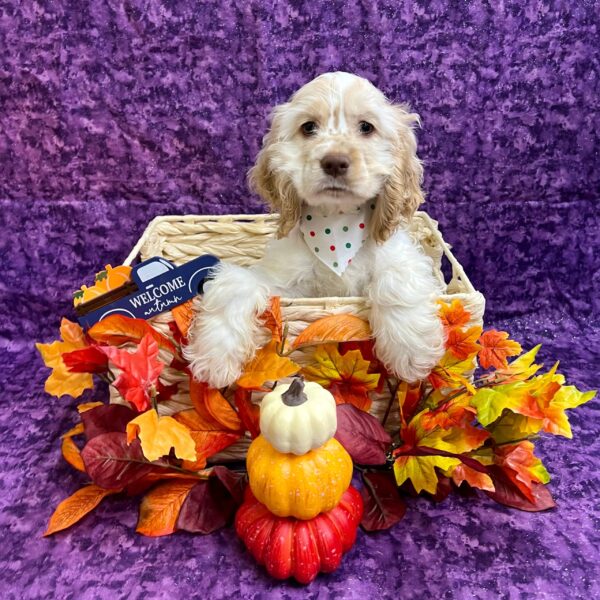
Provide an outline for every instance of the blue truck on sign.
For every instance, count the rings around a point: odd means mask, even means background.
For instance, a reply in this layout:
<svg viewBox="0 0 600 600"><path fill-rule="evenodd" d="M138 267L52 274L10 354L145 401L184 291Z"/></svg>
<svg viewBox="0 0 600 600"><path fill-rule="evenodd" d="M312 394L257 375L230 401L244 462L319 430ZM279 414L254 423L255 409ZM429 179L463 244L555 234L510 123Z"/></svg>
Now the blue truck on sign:
<svg viewBox="0 0 600 600"><path fill-rule="evenodd" d="M148 319L169 310L201 293L205 281L219 261L215 256L203 255L181 266L177 267L164 258L153 257L133 267L131 274L131 281L127 284L76 308L80 325L87 329L109 315L118 314L134 318Z"/></svg>

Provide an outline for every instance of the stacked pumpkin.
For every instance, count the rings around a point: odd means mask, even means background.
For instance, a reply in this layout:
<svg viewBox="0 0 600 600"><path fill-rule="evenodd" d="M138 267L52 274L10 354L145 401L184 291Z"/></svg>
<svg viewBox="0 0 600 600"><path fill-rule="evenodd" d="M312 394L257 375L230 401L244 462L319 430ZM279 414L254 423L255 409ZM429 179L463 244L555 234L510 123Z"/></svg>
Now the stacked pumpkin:
<svg viewBox="0 0 600 600"><path fill-rule="evenodd" d="M331 572L339 566L343 553L350 549L355 541L357 528L362 516L363 506L360 494L350 485L353 467L351 458L334 436L337 426L335 401L331 393L317 384L297 378L290 384L279 385L262 399L260 418L261 434L251 443L247 458L249 482L244 501L235 518L236 531L259 564L264 564L270 574L279 579L293 577L301 583L310 583L319 572Z"/></svg>

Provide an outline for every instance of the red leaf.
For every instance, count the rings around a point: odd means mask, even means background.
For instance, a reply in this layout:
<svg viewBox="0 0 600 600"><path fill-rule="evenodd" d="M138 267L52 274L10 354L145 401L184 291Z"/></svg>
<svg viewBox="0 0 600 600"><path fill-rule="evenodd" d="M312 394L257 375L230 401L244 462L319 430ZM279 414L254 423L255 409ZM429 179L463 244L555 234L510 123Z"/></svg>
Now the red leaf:
<svg viewBox="0 0 600 600"><path fill-rule="evenodd" d="M125 433L127 423L136 417L138 414L128 407L123 405L115 404L108 404L91 409L82 413L81 417L84 427L85 436L88 441L102 434L116 432Z"/></svg>
<svg viewBox="0 0 600 600"><path fill-rule="evenodd" d="M215 467L213 476L206 480L199 481L191 490L184 502L178 516L176 528L195 533L208 534L226 525L232 521L236 508L241 504L243 493L240 489L243 485L244 475L231 472L224 467Z"/></svg>
<svg viewBox="0 0 600 600"><path fill-rule="evenodd" d="M397 523L404 517L406 510L406 505L401 497L392 471L380 471L378 472L364 472L362 476L364 485L361 490L364 506L364 510L361 525L366 531L375 531L388 529Z"/></svg>
<svg viewBox="0 0 600 600"><path fill-rule="evenodd" d="M159 348L155 340L149 335L145 335L134 352L130 352L112 347L101 348L114 364L122 370L114 385L125 399L132 404L141 412L150 408L150 396L151 390L156 388L158 378L165 365L157 359Z"/></svg>
<svg viewBox="0 0 600 600"><path fill-rule="evenodd" d="M498 503L525 511L532 512L543 511L552 508L556 506L552 497L549 491L545 485L538 483L532 483L531 491L534 501L528 500L500 466L496 465L492 465L486 468L495 486L495 492L485 491L487 495Z"/></svg>
<svg viewBox="0 0 600 600"><path fill-rule="evenodd" d="M384 464L386 460L386 452L391 441L390 437L378 420L369 414L358 409L353 404L341 404L336 407L337 413L337 429L335 437L347 451L355 462L359 464L372 465Z"/></svg>
<svg viewBox="0 0 600 600"><path fill-rule="evenodd" d="M96 346L93 345L88 347L69 352L62 355L62 360L69 371L81 373L105 373L108 369L108 358L105 353Z"/></svg>
<svg viewBox="0 0 600 600"><path fill-rule="evenodd" d="M119 489L139 479L150 472L155 467L144 459L138 438L128 445L125 433L113 432L99 435L88 442L81 453L87 473L95 484L106 489Z"/></svg>

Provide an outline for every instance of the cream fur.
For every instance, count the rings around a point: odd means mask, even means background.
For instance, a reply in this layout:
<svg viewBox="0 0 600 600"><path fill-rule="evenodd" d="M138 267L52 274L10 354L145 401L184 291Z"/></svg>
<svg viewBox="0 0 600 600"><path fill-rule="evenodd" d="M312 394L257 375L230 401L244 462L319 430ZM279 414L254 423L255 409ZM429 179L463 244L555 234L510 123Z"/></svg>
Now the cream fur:
<svg viewBox="0 0 600 600"><path fill-rule="evenodd" d="M350 73L326 73L304 86L286 103L273 109L271 129L265 137L256 164L249 173L250 185L280 214L279 239L270 243L263 258L249 269L223 263L214 279L205 286L205 294L195 302L196 316L191 326L189 343L184 353L196 378L219 388L233 383L240 376L242 368L264 341L264 332L258 319L272 295L295 297L367 295L371 302L370 322L376 341L376 354L390 371L410 382L423 379L444 353L444 337L435 302L442 290L433 275L431 260L412 243L404 227L424 197L421 190L422 166L416 154L416 140L413 130L420 118L401 105L393 105L369 82ZM298 224L302 203L325 207L332 212L350 210L372 200L377 204L371 224L370 238L340 278L313 255L303 240ZM345 154L351 162L346 175L333 178L321 169L321 159L330 153ZM317 129L313 135L302 134L301 125L308 121L315 122ZM366 135L359 130L361 120L374 125L374 131Z"/></svg>

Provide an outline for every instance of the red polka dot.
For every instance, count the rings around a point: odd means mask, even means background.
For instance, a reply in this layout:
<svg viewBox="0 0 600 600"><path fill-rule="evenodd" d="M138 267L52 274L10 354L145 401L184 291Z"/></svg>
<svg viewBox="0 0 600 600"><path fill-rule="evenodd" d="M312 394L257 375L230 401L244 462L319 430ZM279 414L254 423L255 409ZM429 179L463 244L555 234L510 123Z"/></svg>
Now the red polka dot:
<svg viewBox="0 0 600 600"><path fill-rule="evenodd" d="M335 246L333 245L331 245L330 248L331 251L335 251Z"/></svg>
<svg viewBox="0 0 600 600"><path fill-rule="evenodd" d="M315 236L315 232L314 231L310 231L310 236L313 237Z"/></svg>
<svg viewBox="0 0 600 600"><path fill-rule="evenodd" d="M360 223L359 226L360 229L364 229L365 225L364 223Z"/></svg>

